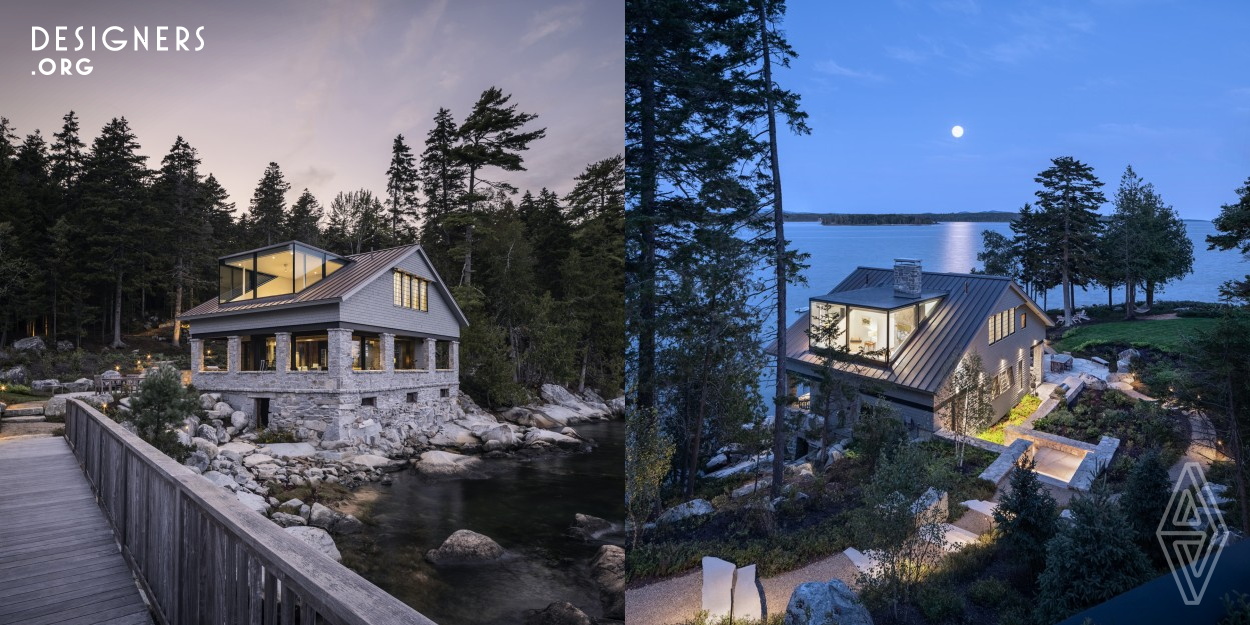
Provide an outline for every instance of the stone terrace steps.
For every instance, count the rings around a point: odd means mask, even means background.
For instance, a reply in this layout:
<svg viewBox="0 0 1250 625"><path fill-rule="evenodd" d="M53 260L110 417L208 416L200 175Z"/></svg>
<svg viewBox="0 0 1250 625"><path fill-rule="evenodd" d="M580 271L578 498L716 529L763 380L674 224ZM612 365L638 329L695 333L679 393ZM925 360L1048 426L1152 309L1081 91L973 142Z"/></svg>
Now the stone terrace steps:
<svg viewBox="0 0 1250 625"><path fill-rule="evenodd" d="M42 416L44 415L45 402L29 402L10 405L4 410L4 416L6 423L10 417L19 417Z"/></svg>
<svg viewBox="0 0 1250 625"><path fill-rule="evenodd" d="M45 422L46 418L42 415L5 417L0 419L0 422L8 424L33 423Z"/></svg>

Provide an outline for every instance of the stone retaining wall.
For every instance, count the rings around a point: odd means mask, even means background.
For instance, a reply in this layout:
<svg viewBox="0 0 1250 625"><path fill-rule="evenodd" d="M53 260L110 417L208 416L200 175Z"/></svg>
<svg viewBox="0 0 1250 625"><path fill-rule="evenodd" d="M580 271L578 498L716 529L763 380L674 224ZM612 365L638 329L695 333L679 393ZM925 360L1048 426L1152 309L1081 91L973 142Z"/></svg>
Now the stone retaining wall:
<svg viewBox="0 0 1250 625"><path fill-rule="evenodd" d="M1018 439L1025 439L1039 446L1055 449L1071 455L1084 456L1095 451L1096 447L1090 444L1057 435L1018 426L1006 426L1005 431L1005 441L1010 443Z"/></svg>
<svg viewBox="0 0 1250 625"><path fill-rule="evenodd" d="M997 486L1008 476L1021 457L1031 458L1034 451L1031 441L1023 438L1017 438L1008 445L1003 453L988 467L981 473L979 477L992 483Z"/></svg>

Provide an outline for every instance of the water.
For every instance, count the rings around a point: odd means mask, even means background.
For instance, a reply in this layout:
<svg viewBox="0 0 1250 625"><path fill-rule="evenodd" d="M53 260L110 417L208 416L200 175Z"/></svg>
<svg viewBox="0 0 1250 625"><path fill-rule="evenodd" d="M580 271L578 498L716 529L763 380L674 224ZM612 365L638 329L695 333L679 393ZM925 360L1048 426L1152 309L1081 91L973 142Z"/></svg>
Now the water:
<svg viewBox="0 0 1250 625"><path fill-rule="evenodd" d="M553 455L527 460L504 459L483 461L491 479L430 481L411 470L396 474L393 486L372 486L379 494L370 511L378 525L366 527L366 536L375 542L378 548L357 554L365 563L356 572L441 625L491 625L520 622L526 609L541 609L556 601L569 601L591 616L602 615L597 588L590 576L589 562L602 543L588 544L565 536L577 513L591 514L621 524L624 519L624 422L617 421L574 426L583 435L599 445L589 454ZM435 567L424 560L424 552L438 547L449 534L462 528L490 536L510 553L505 560L484 565Z"/></svg>
<svg viewBox="0 0 1250 625"><path fill-rule="evenodd" d="M924 271L965 272L980 265L975 256L982 250L981 233L985 230L997 231L1010 238L1013 234L1008 223L949 222L923 226L825 226L812 222L790 222L785 225L787 237L795 249L809 254L806 286L791 286L786 295L791 324L799 316L794 309L807 306L810 297L828 292L858 266L891 268L895 257L922 258ZM1210 221L1186 220L1185 224L1194 249L1194 272L1156 292L1156 299L1177 300L1218 301L1218 286L1227 280L1243 278L1250 271L1250 267L1239 253L1232 251L1208 251L1205 237L1216 232ZM1075 304L1079 307L1107 303L1106 289L1092 287L1088 290L1076 289ZM1052 309L1062 306L1062 291L1056 287L1049 294L1047 303ZM1123 303L1123 288L1114 290L1115 303ZM1144 292L1139 290L1138 301L1144 300Z"/></svg>

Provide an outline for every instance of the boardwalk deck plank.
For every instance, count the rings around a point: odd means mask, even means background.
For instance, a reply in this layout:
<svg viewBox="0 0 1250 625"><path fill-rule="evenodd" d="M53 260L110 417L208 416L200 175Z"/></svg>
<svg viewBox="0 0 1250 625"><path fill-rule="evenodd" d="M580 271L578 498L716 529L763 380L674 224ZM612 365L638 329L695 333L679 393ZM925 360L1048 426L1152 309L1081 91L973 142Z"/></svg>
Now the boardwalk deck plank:
<svg viewBox="0 0 1250 625"><path fill-rule="evenodd" d="M66 442L60 438L26 438L0 441L0 622L24 625L72 625L109 623L113 625L147 625L152 622L132 575L119 550L107 520Z"/></svg>

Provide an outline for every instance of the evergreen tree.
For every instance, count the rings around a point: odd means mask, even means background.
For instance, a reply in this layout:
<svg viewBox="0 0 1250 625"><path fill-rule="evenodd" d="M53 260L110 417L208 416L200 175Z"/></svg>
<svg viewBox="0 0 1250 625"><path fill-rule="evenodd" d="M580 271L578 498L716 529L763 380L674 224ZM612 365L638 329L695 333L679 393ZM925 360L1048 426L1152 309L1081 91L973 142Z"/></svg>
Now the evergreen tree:
<svg viewBox="0 0 1250 625"><path fill-rule="evenodd" d="M1014 236L1012 242L1013 248L1020 261L1020 280L1035 300L1039 295L1044 298L1049 289L1060 283L1061 277L1055 256L1045 242L1043 232L1043 217L1027 203L1021 208L1019 216L1011 225Z"/></svg>
<svg viewBox="0 0 1250 625"><path fill-rule="evenodd" d="M619 155L590 165L576 179L574 189L564 198L573 224L572 246L561 268L565 313L570 331L577 337L578 367L577 391L581 392L589 387L605 392L622 387L625 351L624 254L624 159Z"/></svg>
<svg viewBox="0 0 1250 625"><path fill-rule="evenodd" d="M183 422L185 418L196 415L200 410L198 395L194 387L183 387L178 369L170 365L163 365L147 375L141 384L139 390L131 399L130 408L134 418L134 422L140 436L159 450L180 461L190 454L191 448L181 444L172 429Z"/></svg>
<svg viewBox="0 0 1250 625"><path fill-rule="evenodd" d="M393 141L391 162L387 172L387 197L386 204L388 212L390 231L390 238L393 243L412 240L412 220L417 217L418 205L419 176L411 149L405 144L403 135L399 133Z"/></svg>
<svg viewBox="0 0 1250 625"><path fill-rule="evenodd" d="M1091 167L1071 157L1053 158L1052 165L1034 178L1043 188L1035 192L1042 222L1042 242L1058 257L1064 304L1064 324L1071 324L1073 309L1073 287L1087 284L1095 272L1097 238L1102 228L1097 211L1106 200L1100 189L1103 185L1094 174Z"/></svg>
<svg viewBox="0 0 1250 625"><path fill-rule="evenodd" d="M560 272L572 246L572 227L560 205L558 196L544 187L536 199L527 191L519 206L525 225L525 235L534 253L536 282L539 289L559 298L564 298L564 287Z"/></svg>
<svg viewBox="0 0 1250 625"><path fill-rule="evenodd" d="M1001 499L993 514L997 534L1003 545L1035 572L1040 570L1045 562L1046 546L1057 530L1058 514L1055 500L1045 488L1034 471L1035 463L1031 460L1017 464L1010 475L1010 489Z"/></svg>
<svg viewBox="0 0 1250 625"><path fill-rule="evenodd" d="M290 184L286 182L277 163L271 162L267 167L253 195L250 205L250 226L255 232L255 241L257 245L269 245L280 242L285 232L285 227L288 222L285 195L290 188Z"/></svg>
<svg viewBox="0 0 1250 625"><path fill-rule="evenodd" d="M384 208L371 192L365 189L350 192L340 192L331 203L324 236L329 249L345 254L357 254L384 248L384 244L387 224Z"/></svg>
<svg viewBox="0 0 1250 625"><path fill-rule="evenodd" d="M1209 250L1225 250L1238 249L1245 257L1250 257L1250 177L1248 177L1240 188L1236 189L1238 196L1238 203L1222 205L1219 215L1212 222L1219 234L1206 236L1206 240ZM1234 297L1250 302L1250 274L1244 280L1231 282L1225 285L1221 291L1227 296ZM0 130L2 130L4 120L0 117ZM0 141L0 149L3 149L3 141Z"/></svg>
<svg viewBox="0 0 1250 625"><path fill-rule="evenodd" d="M165 158L152 190L153 199L162 210L163 217L160 221L169 231L171 245L166 250L170 267L169 279L174 287L173 315L176 320L182 313L185 293L197 274L196 269L211 262L217 250L213 247L212 233L202 191L202 178L198 169L201 163L197 151L179 135ZM181 323L174 323L173 346L180 346Z"/></svg>
<svg viewBox="0 0 1250 625"><path fill-rule="evenodd" d="M72 110L63 117L63 126L61 131L53 135L54 139L51 149L51 174L54 181L67 195L77 183L81 175L85 158L83 152L85 146L79 137L79 123L75 113Z"/></svg>
<svg viewBox="0 0 1250 625"><path fill-rule="evenodd" d="M112 283L111 347L122 347L122 311L124 291L144 265L145 256L149 251L148 227L152 221L147 217L148 199L146 157L138 154L139 146L127 120L123 117L113 119L106 124L93 142L91 153L85 164L83 176L83 206L79 221L80 260L99 280Z"/></svg>
<svg viewBox="0 0 1250 625"><path fill-rule="evenodd" d="M484 180L480 175L486 168L495 168L505 171L524 171L522 152L528 149L530 143L545 136L545 128L527 131L521 129L536 118L536 114L517 112L517 104L508 104L511 98L496 87L491 87L482 93L472 110L457 130L457 144L453 152L455 158L464 168L467 174L466 192L463 198L464 210L455 224L463 226L464 235L462 251L464 262L459 284L468 285L472 283L472 268L474 213L478 202L488 198L478 186L511 192L516 190L506 182Z"/></svg>
<svg viewBox="0 0 1250 625"><path fill-rule="evenodd" d="M982 231L983 250L977 254L977 260L984 264L979 272L975 267L971 273L983 273L989 275L1004 276L1020 281L1022 272L1020 255L1013 241L1002 234L991 230Z"/></svg>
<svg viewBox="0 0 1250 625"><path fill-rule="evenodd" d="M1159 520L1164 518L1166 508L1169 502L1171 485L1168 473L1168 467L1163 463L1157 450L1151 449L1138 458L1131 471L1122 496L1119 503L1132 529L1134 541L1156 564L1163 564L1164 557L1156 537Z"/></svg>
<svg viewBox="0 0 1250 625"><path fill-rule="evenodd" d="M449 261L454 236L452 218L464 194L467 169L457 158L455 152L457 127L450 111L441 107L434 118L434 126L427 135L419 171L421 187L426 199L422 216L420 241L431 257L441 275L450 277L452 268Z"/></svg>
<svg viewBox="0 0 1250 625"><path fill-rule="evenodd" d="M292 206L288 218L286 229L289 238L315 246L321 245L321 238L320 221L323 215L323 208L306 187L297 200Z"/></svg>
<svg viewBox="0 0 1250 625"><path fill-rule="evenodd" d="M1039 579L1039 596L1034 605L1040 622L1057 622L1083 609L1110 599L1147 581L1152 575L1148 561L1134 541L1132 529L1119 506L1111 500L1106 489L1097 488L1088 495L1074 498L1069 507L1073 518L1071 523L1062 524L1054 537L1046 545L1046 566Z"/></svg>

